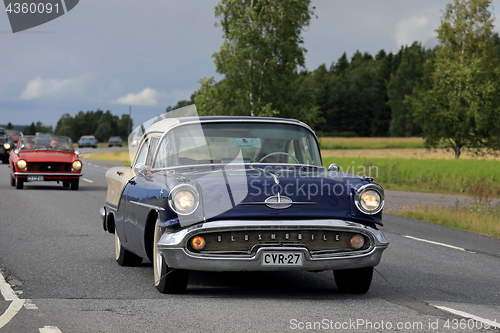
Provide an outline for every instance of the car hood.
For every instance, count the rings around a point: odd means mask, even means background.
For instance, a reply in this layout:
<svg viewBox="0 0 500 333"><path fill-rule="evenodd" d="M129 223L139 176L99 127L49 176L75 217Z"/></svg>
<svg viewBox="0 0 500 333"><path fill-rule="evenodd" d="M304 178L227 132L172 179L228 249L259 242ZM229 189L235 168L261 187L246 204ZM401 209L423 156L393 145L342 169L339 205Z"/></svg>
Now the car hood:
<svg viewBox="0 0 500 333"><path fill-rule="evenodd" d="M32 151L20 152L18 155L20 159L24 159L28 162L51 162L55 161L65 163L72 163L75 159L75 153L73 152L51 151Z"/></svg>
<svg viewBox="0 0 500 333"><path fill-rule="evenodd" d="M182 184L188 184L196 187L200 194L200 204L195 213L189 216L178 216L167 224L179 223L183 226L194 224L201 221L231 219L292 219L299 220L322 219L349 219L353 217L351 198L352 191L366 183L361 177L354 175L329 172L319 168L295 168L285 171L267 170L260 168L225 168L181 173L176 172L173 177L168 177L170 189ZM277 204L266 204L266 200L282 202ZM291 201L289 206L286 202Z"/></svg>

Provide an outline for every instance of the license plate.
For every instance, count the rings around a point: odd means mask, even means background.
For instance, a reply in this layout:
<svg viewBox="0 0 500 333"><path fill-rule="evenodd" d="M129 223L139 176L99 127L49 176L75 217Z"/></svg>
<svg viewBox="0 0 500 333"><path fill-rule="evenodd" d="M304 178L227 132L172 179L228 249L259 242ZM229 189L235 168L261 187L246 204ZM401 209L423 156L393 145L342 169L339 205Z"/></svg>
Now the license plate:
<svg viewBox="0 0 500 333"><path fill-rule="evenodd" d="M44 181L44 176L27 176L27 180L28 182L37 181Z"/></svg>
<svg viewBox="0 0 500 333"><path fill-rule="evenodd" d="M285 252L277 251L275 252L263 252L261 262L261 266L303 266L303 252Z"/></svg>

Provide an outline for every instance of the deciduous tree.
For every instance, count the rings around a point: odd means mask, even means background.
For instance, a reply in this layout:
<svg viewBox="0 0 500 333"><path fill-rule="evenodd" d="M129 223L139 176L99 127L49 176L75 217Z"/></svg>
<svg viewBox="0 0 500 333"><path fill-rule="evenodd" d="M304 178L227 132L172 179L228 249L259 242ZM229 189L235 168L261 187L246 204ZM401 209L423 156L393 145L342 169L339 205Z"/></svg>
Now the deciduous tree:
<svg viewBox="0 0 500 333"><path fill-rule="evenodd" d="M456 0L446 6L440 26L437 31L440 44L435 54L435 58L426 62L423 82L416 87L412 96L406 99L411 109L416 121L422 128L426 144L430 147L434 147L443 142L453 148L456 159L460 156L463 148L467 147L477 151L481 148L498 149L500 134L500 77L497 50L492 38L493 18L490 10L491 0Z"/></svg>
<svg viewBox="0 0 500 333"><path fill-rule="evenodd" d="M313 14L310 0L221 0L215 9L216 17L220 18L220 25L223 30L225 40L219 51L213 55L217 72L225 76L220 82L215 82L213 78L203 78L195 100L200 114L226 114L256 116L265 116L276 115L295 118L297 114L306 116L311 120L319 120L318 109L315 105L307 110L296 113L298 107L303 109L310 106L310 98L314 98L312 91L308 91L308 101L304 106L297 105L296 94L299 87L297 69L304 66L304 57L305 51L301 34L302 30L309 25L310 19Z"/></svg>

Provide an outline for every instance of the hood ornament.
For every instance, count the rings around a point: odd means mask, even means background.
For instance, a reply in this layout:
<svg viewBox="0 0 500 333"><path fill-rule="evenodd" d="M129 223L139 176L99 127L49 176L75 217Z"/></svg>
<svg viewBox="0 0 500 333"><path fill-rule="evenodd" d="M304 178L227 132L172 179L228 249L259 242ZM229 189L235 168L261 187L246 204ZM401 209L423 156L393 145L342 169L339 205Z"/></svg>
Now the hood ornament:
<svg viewBox="0 0 500 333"><path fill-rule="evenodd" d="M279 195L275 196L268 197L265 201L266 206L273 209L284 209L288 208L292 206L292 201L289 197L283 196L281 196L279 192L278 194Z"/></svg>
<svg viewBox="0 0 500 333"><path fill-rule="evenodd" d="M275 184L278 184L279 186L279 173L274 174L270 172L269 172L273 178L275 182Z"/></svg>

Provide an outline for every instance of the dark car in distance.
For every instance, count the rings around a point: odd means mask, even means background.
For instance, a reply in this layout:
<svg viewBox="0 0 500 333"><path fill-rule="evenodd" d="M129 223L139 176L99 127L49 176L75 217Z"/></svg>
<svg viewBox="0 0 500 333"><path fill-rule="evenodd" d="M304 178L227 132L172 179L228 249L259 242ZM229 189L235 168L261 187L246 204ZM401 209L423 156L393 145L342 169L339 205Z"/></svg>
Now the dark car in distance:
<svg viewBox="0 0 500 333"><path fill-rule="evenodd" d="M6 130L2 128L0 128L0 160L4 163L8 163L10 154L10 151L15 148L15 143L10 134L8 134Z"/></svg>
<svg viewBox="0 0 500 333"><path fill-rule="evenodd" d="M4 130L12 137L13 141L17 144L20 137L24 136L23 135L22 131L19 130L9 129Z"/></svg>
<svg viewBox="0 0 500 333"><path fill-rule="evenodd" d="M115 146L122 147L123 145L123 141L121 137L117 136L113 136L109 138L108 142L108 146L111 147Z"/></svg>

